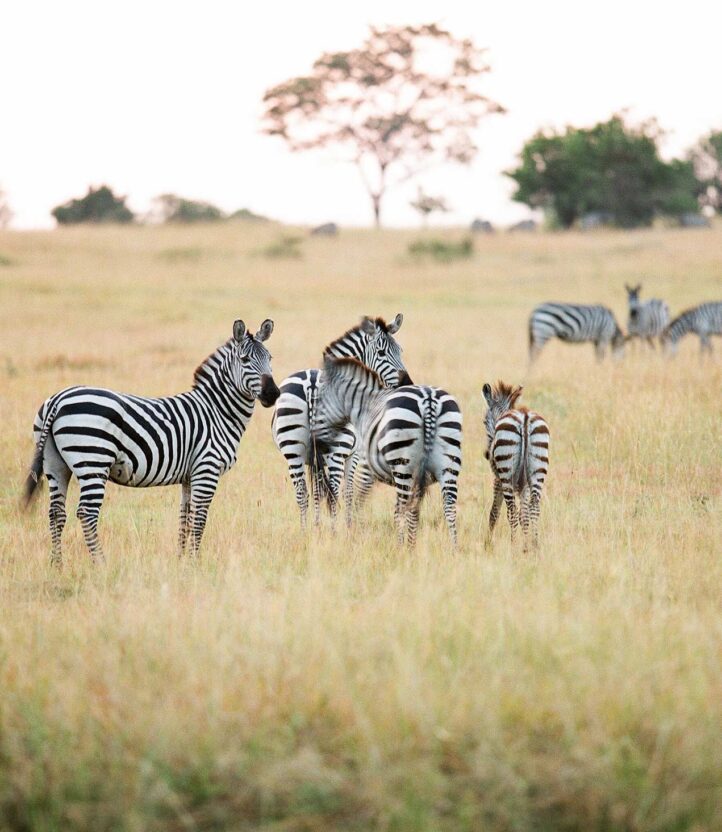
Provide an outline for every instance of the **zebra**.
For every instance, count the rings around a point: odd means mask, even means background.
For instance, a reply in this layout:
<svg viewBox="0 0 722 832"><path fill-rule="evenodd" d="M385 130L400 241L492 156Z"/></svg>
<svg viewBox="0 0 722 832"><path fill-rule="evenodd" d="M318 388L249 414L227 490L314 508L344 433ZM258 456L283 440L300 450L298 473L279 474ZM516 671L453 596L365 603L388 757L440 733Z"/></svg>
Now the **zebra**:
<svg viewBox="0 0 722 832"><path fill-rule="evenodd" d="M708 302L684 311L668 325L662 334L660 339L666 352L672 355L676 354L680 338L689 333L696 333L700 339L700 356L707 352L711 355L713 351L710 335L722 335L722 301L719 302Z"/></svg>
<svg viewBox="0 0 722 832"><path fill-rule="evenodd" d="M461 466L462 415L457 400L441 388L409 384L393 389L385 388L380 376L355 358L336 358L327 354L324 361L324 382L315 407L313 429L319 443L333 441L339 427L350 423L357 433L360 465L365 474L362 488L364 497L373 481L380 481L396 487L395 520L400 543L404 543L404 520L409 545L415 545L420 503L429 483L440 482L445 516L454 547L457 541L456 520L457 482Z"/></svg>
<svg viewBox="0 0 722 832"><path fill-rule="evenodd" d="M491 545L492 536L503 498L506 504L513 543L516 527L521 523L524 535L524 550L528 548L529 532L531 526L532 545L537 549L539 506L543 487L548 470L549 428L542 416L524 407L514 408L522 392L522 386L514 388L499 381L493 389L487 382L482 391L488 407L485 417L485 425L487 436L487 449L485 453L494 475L494 491L486 543L487 547ZM520 506L517 510L516 494L520 496Z"/></svg>
<svg viewBox="0 0 722 832"><path fill-rule="evenodd" d="M670 319L669 307L665 302L659 299L653 299L643 302L638 298L643 284L632 287L625 283L625 287L628 297L628 303L629 311L627 327L628 333L626 341L636 337L645 339L650 346L654 349L654 339L660 336L669 323Z"/></svg>
<svg viewBox="0 0 722 832"><path fill-rule="evenodd" d="M41 405L34 422L35 453L25 487L25 507L30 503L43 473L48 480L50 500L49 521L52 546L51 563L62 564L61 537L66 521L65 501L72 474L79 480L80 494L77 513L92 560L103 557L98 535L98 522L107 482L133 487L180 484L182 488L180 505L179 550L183 554L190 536L193 555L198 552L209 508L221 475L235 464L238 447L257 399L267 408L273 405L279 394L271 372L271 355L263 344L273 332L273 321L266 319L254 337L241 319L234 322L232 337L207 358L195 371L192 390L171 397L150 398L118 393L111 390L85 386L70 387L52 395Z"/></svg>
<svg viewBox="0 0 722 832"><path fill-rule="evenodd" d="M625 338L611 310L601 305L580 305L565 303L548 302L538 306L533 310L529 319L529 364L533 363L546 342L555 336L566 343L594 342L597 360L603 360L607 346L611 343L613 356L623 356Z"/></svg>
<svg viewBox="0 0 722 832"><path fill-rule="evenodd" d="M323 372L317 369L307 369L296 372L282 381L272 423L273 438L279 450L285 457L301 517L301 527L305 528L309 497L304 468L309 467L314 506L315 524L319 523L321 497L325 494L332 517L335 518L345 462L350 456L346 495L350 499L356 460L352 455L357 440L351 426L342 426L325 454L320 454L312 439L311 426L316 401L323 384ZM385 386L392 387L412 383L401 358L401 349L394 337L402 325L403 315L399 312L389 325L381 318L364 317L358 326L352 328L325 348L323 356L350 357L358 359L377 373Z"/></svg>

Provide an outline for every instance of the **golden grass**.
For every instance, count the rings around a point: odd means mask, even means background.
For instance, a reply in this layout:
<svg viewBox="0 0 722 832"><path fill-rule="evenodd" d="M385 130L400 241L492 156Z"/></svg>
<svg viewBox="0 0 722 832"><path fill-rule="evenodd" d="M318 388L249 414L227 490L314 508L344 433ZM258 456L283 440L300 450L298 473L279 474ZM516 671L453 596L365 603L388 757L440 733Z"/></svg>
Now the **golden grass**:
<svg viewBox="0 0 722 832"><path fill-rule="evenodd" d="M722 828L722 677L720 591L722 584L722 362L700 363L692 340L673 363L640 349L619 364L595 365L592 348L549 344L531 376L526 374L526 319L533 304L549 298L608 303L624 322L624 282L643 281L646 295L665 296L674 311L721 294L722 230L483 237L471 261L443 266L414 262L405 253L413 232L344 232L338 240L308 239L301 260L269 260L257 254L281 233L265 226L226 225L202 228L107 228L0 234L0 252L11 264L0 269L0 829L533 830L716 830ZM406 314L399 338L413 379L444 386L459 397L465 417L464 467L460 484L460 550L450 553L437 490L424 503L417 551L399 550L392 531L393 492L377 486L363 525L349 538L328 528L302 536L286 468L270 437L270 413L259 408L213 503L200 562L178 562L175 555L177 489L109 489L100 522L108 565L93 569L72 513L65 533L65 568L50 569L46 490L35 513L20 515L16 498L32 452L31 423L45 396L75 382L140 393L163 394L187 390L196 364L228 336L237 316L255 327L267 315L277 323L270 345L276 379L319 362L322 347L363 315ZM542 507L542 551L537 559L511 551L503 517L492 554L480 547L491 495L490 475L483 459L481 385L497 378L526 385L522 401L544 414L552 430L552 466Z"/></svg>

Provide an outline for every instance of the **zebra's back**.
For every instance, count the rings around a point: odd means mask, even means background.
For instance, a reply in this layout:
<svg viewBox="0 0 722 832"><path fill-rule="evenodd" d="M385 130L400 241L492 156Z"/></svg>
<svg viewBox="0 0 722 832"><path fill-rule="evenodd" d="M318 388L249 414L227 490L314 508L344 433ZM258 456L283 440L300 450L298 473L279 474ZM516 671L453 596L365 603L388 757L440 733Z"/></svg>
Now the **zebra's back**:
<svg viewBox="0 0 722 832"><path fill-rule="evenodd" d="M520 492L528 486L541 490L548 472L549 452L549 431L547 423L539 413L521 408L505 412L496 423L491 451L491 457L495 473L503 481L510 482L516 492Z"/></svg>
<svg viewBox="0 0 722 832"><path fill-rule="evenodd" d="M538 305L532 312L529 320L530 338L536 342L543 342L553 337L570 342L579 342L603 339L610 340L617 328L613 313L606 307L599 305L585 305L551 302Z"/></svg>

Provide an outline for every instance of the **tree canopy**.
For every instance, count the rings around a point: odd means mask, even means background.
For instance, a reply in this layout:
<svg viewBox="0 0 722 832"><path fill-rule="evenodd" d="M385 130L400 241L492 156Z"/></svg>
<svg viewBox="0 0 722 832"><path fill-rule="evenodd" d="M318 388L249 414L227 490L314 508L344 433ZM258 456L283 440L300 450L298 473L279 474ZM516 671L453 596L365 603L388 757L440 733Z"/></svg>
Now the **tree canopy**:
<svg viewBox="0 0 722 832"><path fill-rule="evenodd" d="M178 223L213 222L226 218L224 212L213 204L203 201L192 200L180 197L174 194L164 194L154 198L154 213L161 222Z"/></svg>
<svg viewBox="0 0 722 832"><path fill-rule="evenodd" d="M100 223L128 223L134 220L134 214L125 204L127 197L116 196L108 186L103 185L96 189L89 188L87 193L83 198L74 199L54 208L51 213L59 224Z"/></svg>
<svg viewBox="0 0 722 832"><path fill-rule="evenodd" d="M691 160L694 166L695 173L702 186L701 200L703 204L711 207L717 212L722 211L722 131L712 131L701 139L691 154Z"/></svg>
<svg viewBox="0 0 722 832"><path fill-rule="evenodd" d="M569 127L563 132L539 132L523 146L519 167L506 173L518 184L513 198L534 208L543 208L560 226L569 227L588 212L600 212L611 217L614 224L623 227L647 226L658 213L678 216L686 212L697 210L699 186L691 163L678 160L668 163L660 158L658 146L660 132L656 122L650 121L638 126L629 126L621 115L616 115L607 121L582 129Z"/></svg>
<svg viewBox="0 0 722 832"><path fill-rule="evenodd" d="M389 188L408 180L427 166L446 160L467 165L478 151L471 133L484 115L504 110L480 92L479 81L490 70L484 52L467 39L459 39L436 24L417 26L372 28L362 47L345 52L324 53L314 64L310 75L293 78L265 92L264 133L285 139L292 151L334 147L344 159L357 165L371 200L376 224L380 224L382 201Z"/></svg>

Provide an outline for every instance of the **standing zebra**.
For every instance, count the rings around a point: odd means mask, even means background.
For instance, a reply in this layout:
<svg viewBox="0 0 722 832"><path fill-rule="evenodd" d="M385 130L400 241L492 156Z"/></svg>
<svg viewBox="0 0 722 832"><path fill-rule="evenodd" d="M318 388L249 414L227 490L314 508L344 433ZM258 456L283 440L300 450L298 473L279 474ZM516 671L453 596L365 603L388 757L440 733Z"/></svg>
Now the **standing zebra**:
<svg viewBox="0 0 722 832"><path fill-rule="evenodd" d="M220 477L234 465L239 444L258 398L265 407L272 406L280 393L272 377L270 354L263 344L273 332L273 321L265 320L254 337L247 330L242 320L236 320L233 327L233 337L213 353L196 369L192 390L175 396L159 398L139 397L91 387L71 387L54 394L43 403L34 421L36 450L25 488L25 506L32 498L42 474L48 478L50 498L49 519L52 544L52 562L62 563L61 537L66 521L65 503L69 482L73 473L81 483L77 513L91 557L102 556L97 527L107 481L134 487L181 484L179 551L184 552L189 534L194 555L198 551L208 511Z"/></svg>
<svg viewBox="0 0 722 832"><path fill-rule="evenodd" d="M333 441L338 428L350 423L357 433L360 463L369 474L368 483L374 480L396 486L395 518L400 542L404 541L404 519L409 543L413 547L416 537L420 504L429 483L440 482L445 516L454 546L457 538L456 524L457 481L461 466L462 417L457 401L443 389L408 384L395 389L385 389L381 377L354 358L334 358L327 355L324 362L324 383L317 402L313 427L318 442Z"/></svg>
<svg viewBox="0 0 722 832"><path fill-rule="evenodd" d="M627 327L628 331L627 340L636 337L645 339L650 346L654 349L654 339L660 336L669 323L670 317L669 309L666 303L659 299L653 299L643 302L638 298L643 284L631 287L625 283L625 287L628 297L628 303L629 311Z"/></svg>
<svg viewBox="0 0 722 832"><path fill-rule="evenodd" d="M689 333L696 333L700 339L700 354L707 352L712 355L713 350L710 338L711 335L722 335L722 302L709 302L687 310L683 312L671 322L662 334L661 341L666 351L673 355L677 353L679 339Z"/></svg>
<svg viewBox="0 0 722 832"><path fill-rule="evenodd" d="M301 526L305 527L308 499L305 469L309 466L314 505L315 523L319 523L321 497L325 494L332 517L336 514L339 493L346 460L353 452L356 442L354 430L349 425L340 426L335 438L327 443L328 450L322 455L314 444L311 431L316 401L323 384L323 373L315 368L296 372L281 383L280 394L273 417L272 428L274 441L286 460L301 515ZM412 383L401 359L401 349L394 337L404 320L400 312L390 324L379 318L364 317L359 325L349 330L325 348L324 356L355 358L376 372L385 386L392 387ZM354 460L349 463L351 484L355 465Z"/></svg>
<svg viewBox="0 0 722 832"><path fill-rule="evenodd" d="M614 356L622 356L624 348L624 336L611 310L601 305L580 305L550 302L539 305L533 310L529 319L529 358L530 364L536 359L545 343L553 337L571 343L590 342L594 343L597 360L603 360L607 346L611 343Z"/></svg>
<svg viewBox="0 0 722 832"><path fill-rule="evenodd" d="M485 384L482 391L488 406L485 422L488 443L485 455L489 461L494 477L494 493L487 538L487 547L490 543L503 498L506 504L513 542L516 528L521 520L524 537L524 549L527 550L530 527L533 547L538 547L538 529L539 505L544 483L548 470L549 429L547 423L539 414L524 407L514 409L515 405L522 392L522 387L513 388L499 381L493 390L489 384ZM519 511L516 504L516 494L520 497Z"/></svg>

